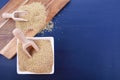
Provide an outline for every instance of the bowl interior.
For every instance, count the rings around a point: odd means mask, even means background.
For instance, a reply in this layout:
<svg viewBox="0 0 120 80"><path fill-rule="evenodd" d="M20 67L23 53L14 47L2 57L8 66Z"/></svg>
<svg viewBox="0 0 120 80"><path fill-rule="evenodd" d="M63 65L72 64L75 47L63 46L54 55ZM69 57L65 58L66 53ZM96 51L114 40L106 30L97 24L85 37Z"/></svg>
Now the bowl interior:
<svg viewBox="0 0 120 80"><path fill-rule="evenodd" d="M53 55L53 59L54 57L54 38L52 37L27 37L27 39L32 40L50 40L52 47ZM49 73L36 73L25 71L24 72L19 70L19 66L18 61L19 63L18 59L19 61L18 56L17 54L17 72L19 74L53 74L54 72L54 67L55 63L53 62L52 71ZM18 46L19 40L17 40L17 52L18 54ZM52 60L54 61L54 59Z"/></svg>

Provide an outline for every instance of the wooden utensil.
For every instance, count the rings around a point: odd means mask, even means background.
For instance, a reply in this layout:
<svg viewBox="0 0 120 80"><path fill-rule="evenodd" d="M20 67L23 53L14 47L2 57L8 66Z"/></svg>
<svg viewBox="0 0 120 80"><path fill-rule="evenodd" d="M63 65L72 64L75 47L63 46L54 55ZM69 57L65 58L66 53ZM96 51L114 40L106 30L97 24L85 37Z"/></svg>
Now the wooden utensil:
<svg viewBox="0 0 120 80"><path fill-rule="evenodd" d="M14 36L22 42L23 49L28 56L29 57L31 57L30 52L29 54L28 48L32 48L31 47L37 51L39 50L38 46L34 43L34 41L26 39L26 36L25 38L24 33L19 29L17 28L14 30L13 31Z"/></svg>
<svg viewBox="0 0 120 80"><path fill-rule="evenodd" d="M2 14L2 18L6 18L5 19L11 18L15 21L28 21L28 20L14 16L17 15L18 16L23 13L28 13L25 11L14 11L14 12L10 14L11 13L4 13Z"/></svg>
<svg viewBox="0 0 120 80"><path fill-rule="evenodd" d="M0 17L0 25L1 25L3 26L0 27L0 53L9 59L11 59L16 53L17 41L15 37L13 36L12 31L16 28L15 26L15 22L10 19L5 23L5 24L4 23L6 20ZM28 0L30 1L26 4L29 4L33 2L40 2L44 4L45 4L45 5L47 8L48 14L46 22L47 25L57 13L64 7L65 7L65 5L71 0L53 0L51 4L48 6L47 5L52 1L50 0ZM0 11L0 15L1 15L5 12L11 13L15 11L21 4L22 2L23 4L24 0L16 0L18 1L14 0L10 0ZM29 32L25 34L27 35L25 36L31 37L36 35L38 33L36 32L33 33ZM44 29L44 26L37 26L39 27L43 27ZM1 24L4 24L5 25L3 25Z"/></svg>

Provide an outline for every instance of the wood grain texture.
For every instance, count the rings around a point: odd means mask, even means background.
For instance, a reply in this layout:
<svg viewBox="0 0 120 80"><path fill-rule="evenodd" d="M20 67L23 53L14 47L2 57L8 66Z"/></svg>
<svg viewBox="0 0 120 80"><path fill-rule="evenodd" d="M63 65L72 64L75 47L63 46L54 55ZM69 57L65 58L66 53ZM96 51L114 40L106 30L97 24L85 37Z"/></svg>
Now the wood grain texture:
<svg viewBox="0 0 120 80"><path fill-rule="evenodd" d="M15 28L15 22L13 20L9 19L7 23L1 27L0 28L0 53L9 59L11 59L16 53L16 44L17 46L16 42L17 42L16 38L14 38L14 37L12 33L12 32ZM53 0L51 4L50 2L52 1L50 0L28 0L30 1L26 4L29 4L33 2L40 2L44 4L47 8L48 14L46 22L47 23L52 20L52 19L65 5L70 1L68 0ZM2 15L2 13L7 12L11 13L12 12L16 10L17 8L18 10L18 7L22 4L24 0L16 0L18 1L14 0L10 0L0 11L0 15ZM6 19L4 19L0 17L0 25L2 25L5 20ZM38 33L34 33L30 34L29 32L25 35L30 36L34 36Z"/></svg>

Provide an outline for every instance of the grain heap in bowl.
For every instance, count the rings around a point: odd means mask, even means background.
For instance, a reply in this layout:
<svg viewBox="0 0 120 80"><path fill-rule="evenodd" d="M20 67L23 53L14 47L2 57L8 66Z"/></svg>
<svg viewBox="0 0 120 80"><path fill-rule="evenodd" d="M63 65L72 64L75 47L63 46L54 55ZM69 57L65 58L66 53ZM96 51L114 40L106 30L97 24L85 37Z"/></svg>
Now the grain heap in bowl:
<svg viewBox="0 0 120 80"><path fill-rule="evenodd" d="M34 41L37 45L39 47L39 51L37 53L36 51L31 49L30 52L30 53L32 56L30 59L27 54L23 51L22 44L22 43L18 41L18 51L17 49L18 57L18 61L19 69L21 72L25 72L25 71L34 73L43 74L49 74L53 72L54 62L54 57L53 53L54 53L52 49L52 46L50 40L34 40Z"/></svg>
<svg viewBox="0 0 120 80"><path fill-rule="evenodd" d="M45 7L42 3L38 2L33 2L33 3L21 6L20 7L18 10L19 11L25 11L27 12L20 15L18 16L21 18L27 19L29 21L27 22L16 21L16 27L21 29L25 34L30 33L28 34L32 36L41 31L45 28L46 24L47 12Z"/></svg>

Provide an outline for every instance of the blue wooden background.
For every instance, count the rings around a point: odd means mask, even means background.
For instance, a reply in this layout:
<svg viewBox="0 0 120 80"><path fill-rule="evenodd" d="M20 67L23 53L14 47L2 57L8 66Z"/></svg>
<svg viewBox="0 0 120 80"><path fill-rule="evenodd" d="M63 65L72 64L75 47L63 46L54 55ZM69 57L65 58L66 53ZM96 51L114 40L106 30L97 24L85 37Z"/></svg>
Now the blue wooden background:
<svg viewBox="0 0 120 80"><path fill-rule="evenodd" d="M16 56L15 58L11 60L7 60L7 59L0 55L0 80L120 80L120 0L71 0L71 1L53 20L55 24L54 28L52 32L49 32L45 31L45 33L40 33L35 36L54 36L55 40L55 74L53 75L18 75L16 72ZM8 0L0 0L0 7L2 7L7 1Z"/></svg>

